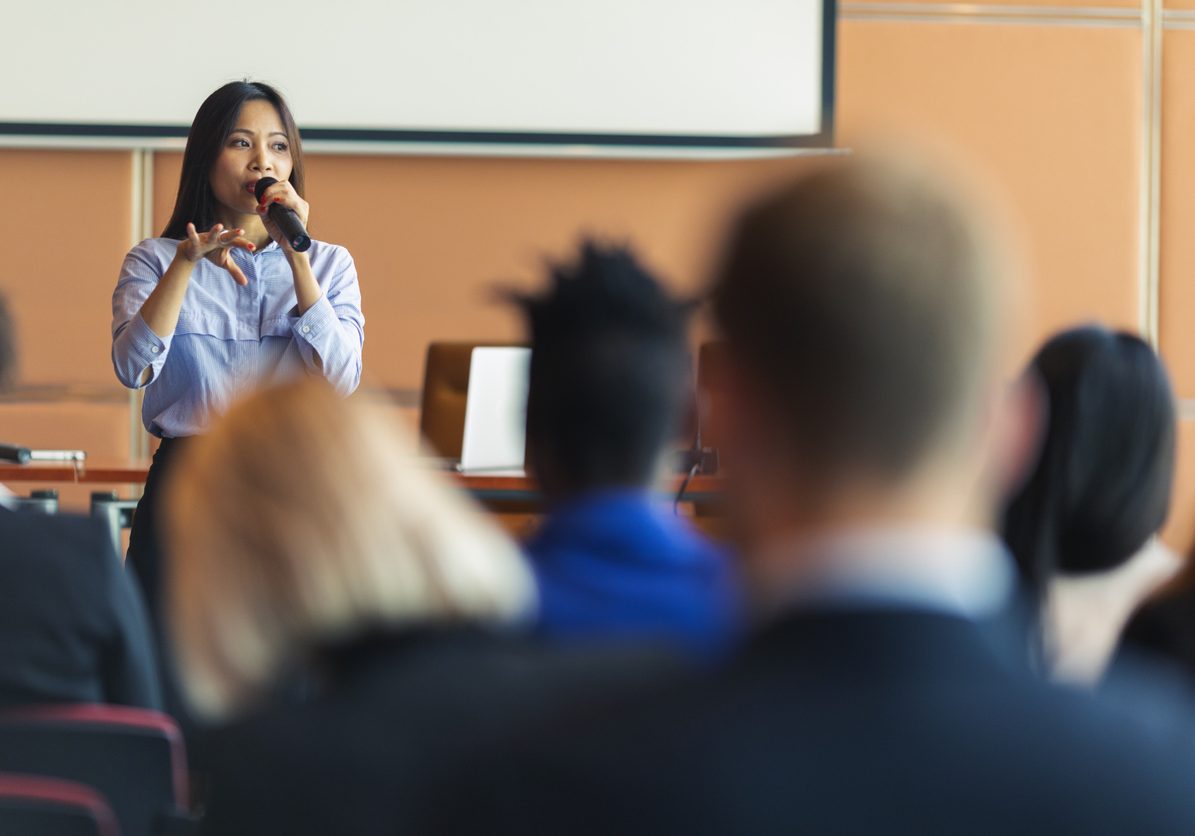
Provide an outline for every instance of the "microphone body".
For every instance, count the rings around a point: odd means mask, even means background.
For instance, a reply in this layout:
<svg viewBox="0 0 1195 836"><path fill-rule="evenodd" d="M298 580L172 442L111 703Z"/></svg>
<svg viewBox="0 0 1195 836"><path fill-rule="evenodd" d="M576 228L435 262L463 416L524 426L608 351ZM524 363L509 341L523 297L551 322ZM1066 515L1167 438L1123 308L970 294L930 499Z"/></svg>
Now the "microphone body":
<svg viewBox="0 0 1195 836"><path fill-rule="evenodd" d="M27 464L31 459L31 452L29 448L13 444L0 444L0 460L14 462L20 464Z"/></svg>
<svg viewBox="0 0 1195 836"><path fill-rule="evenodd" d="M293 249L298 252L304 252L310 248L311 240L298 216L293 210L278 203L271 203L267 211L268 215L280 229ZM278 182L274 177L263 177L257 181L254 191L259 202L266 189Z"/></svg>

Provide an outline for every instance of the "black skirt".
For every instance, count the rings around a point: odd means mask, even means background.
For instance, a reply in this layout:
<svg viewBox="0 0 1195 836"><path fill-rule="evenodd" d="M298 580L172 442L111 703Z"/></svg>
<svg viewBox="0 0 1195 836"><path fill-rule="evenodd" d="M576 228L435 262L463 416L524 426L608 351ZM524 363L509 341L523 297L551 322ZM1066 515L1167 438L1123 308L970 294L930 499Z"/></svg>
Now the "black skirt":
<svg viewBox="0 0 1195 836"><path fill-rule="evenodd" d="M156 634L162 635L162 610L168 564L161 523L159 516L163 489L173 465L189 438L163 438L148 472L143 494L137 505L132 521L127 559L127 564L139 582Z"/></svg>

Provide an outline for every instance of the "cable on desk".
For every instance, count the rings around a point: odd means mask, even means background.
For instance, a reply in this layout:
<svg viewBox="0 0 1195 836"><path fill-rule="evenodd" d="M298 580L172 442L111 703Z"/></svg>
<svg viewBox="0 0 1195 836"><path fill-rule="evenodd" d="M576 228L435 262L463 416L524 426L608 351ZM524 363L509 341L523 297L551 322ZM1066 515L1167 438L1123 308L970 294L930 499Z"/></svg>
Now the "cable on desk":
<svg viewBox="0 0 1195 836"><path fill-rule="evenodd" d="M679 507L683 499L692 480L700 470L701 462L697 460L690 468L687 474L681 483L674 501L674 515L679 515Z"/></svg>

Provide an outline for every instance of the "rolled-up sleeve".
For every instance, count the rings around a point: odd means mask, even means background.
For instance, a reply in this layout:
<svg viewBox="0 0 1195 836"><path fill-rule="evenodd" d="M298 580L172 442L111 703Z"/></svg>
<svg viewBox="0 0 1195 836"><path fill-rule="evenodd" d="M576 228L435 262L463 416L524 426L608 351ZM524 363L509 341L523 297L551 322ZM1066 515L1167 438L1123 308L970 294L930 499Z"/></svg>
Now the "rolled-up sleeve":
<svg viewBox="0 0 1195 836"><path fill-rule="evenodd" d="M171 336L160 337L146 324L140 313L142 305L156 286L160 277L159 267L154 266L152 257L141 251L139 247L130 252L124 261L112 301L112 359L116 377L128 388L141 388L156 378L170 351Z"/></svg>
<svg viewBox="0 0 1195 836"><path fill-rule="evenodd" d="M338 246L329 266L318 279L324 290L323 296L292 324L292 331L303 360L309 370L322 376L341 394L348 395L357 389L361 379L364 318L361 308L361 296L355 264L347 250Z"/></svg>

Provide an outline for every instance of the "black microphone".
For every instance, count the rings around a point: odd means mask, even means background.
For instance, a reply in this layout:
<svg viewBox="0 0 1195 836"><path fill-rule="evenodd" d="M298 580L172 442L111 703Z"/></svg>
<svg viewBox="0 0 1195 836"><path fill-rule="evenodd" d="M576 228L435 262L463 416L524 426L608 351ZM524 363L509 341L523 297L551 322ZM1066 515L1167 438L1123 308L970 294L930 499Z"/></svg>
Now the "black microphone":
<svg viewBox="0 0 1195 836"><path fill-rule="evenodd" d="M278 203L270 203L268 210L269 216L283 233L293 249L298 252L305 252L311 247L311 240L298 216L293 210ZM266 189L278 182L275 178L266 176L258 180L255 186L256 199L260 202Z"/></svg>
<svg viewBox="0 0 1195 836"><path fill-rule="evenodd" d="M13 444L0 444L0 460L9 461L21 464L27 464L31 459L31 451L29 448Z"/></svg>

